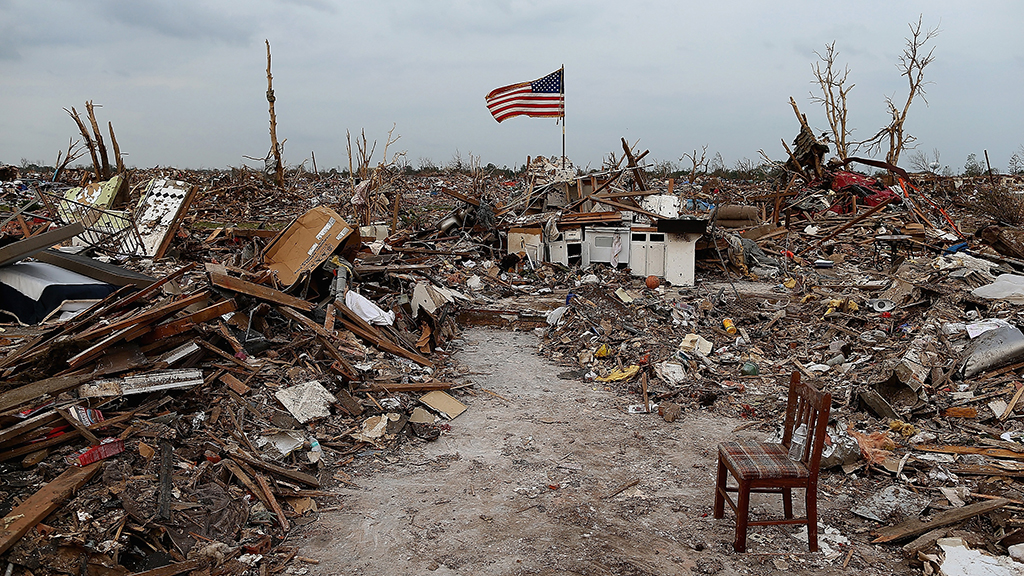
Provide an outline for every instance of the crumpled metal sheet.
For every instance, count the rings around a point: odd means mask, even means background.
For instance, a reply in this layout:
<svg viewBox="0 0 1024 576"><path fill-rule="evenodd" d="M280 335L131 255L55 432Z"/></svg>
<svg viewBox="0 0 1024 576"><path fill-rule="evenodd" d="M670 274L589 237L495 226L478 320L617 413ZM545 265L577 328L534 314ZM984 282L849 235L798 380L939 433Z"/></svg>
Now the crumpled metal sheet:
<svg viewBox="0 0 1024 576"><path fill-rule="evenodd" d="M961 373L964 378L968 378L987 370L1010 364L1024 359L1024 334L1016 326L1005 326L984 333L979 336L964 350Z"/></svg>

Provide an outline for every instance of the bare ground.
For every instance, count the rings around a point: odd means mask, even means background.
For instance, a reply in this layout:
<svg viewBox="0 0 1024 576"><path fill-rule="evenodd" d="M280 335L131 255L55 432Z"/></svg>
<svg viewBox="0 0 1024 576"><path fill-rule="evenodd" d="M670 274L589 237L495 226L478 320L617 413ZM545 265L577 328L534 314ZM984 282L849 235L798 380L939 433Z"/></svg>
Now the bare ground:
<svg viewBox="0 0 1024 576"><path fill-rule="evenodd" d="M338 487L338 509L323 513L288 542L319 564L291 563L287 573L311 575L519 575L778 574L882 574L911 573L897 552L863 543L867 530L848 513L851 497L831 493L827 477L819 491L820 521L854 540L852 545L823 539L829 551L810 554L793 527L751 527L746 555L732 550L734 519L729 511L723 521L711 518L717 442L741 436L764 438L761 431L733 431L747 422L703 411L689 411L672 424L653 414L628 414L628 404L638 401L593 384L557 377L562 370L536 354L537 337L530 333L476 329L466 331L458 360L474 373L475 395L461 397L470 408L451 422L451 430L432 443L414 439L393 451L368 451L347 468L355 485ZM768 497L753 495L752 514L779 513L781 507ZM831 484L838 488L842 475Z"/></svg>

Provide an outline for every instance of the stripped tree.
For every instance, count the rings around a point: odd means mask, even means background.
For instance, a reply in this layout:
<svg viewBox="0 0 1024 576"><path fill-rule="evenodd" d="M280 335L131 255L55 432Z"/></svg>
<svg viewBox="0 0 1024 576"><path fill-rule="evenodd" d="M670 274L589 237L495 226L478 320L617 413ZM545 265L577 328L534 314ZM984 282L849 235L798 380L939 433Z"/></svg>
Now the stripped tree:
<svg viewBox="0 0 1024 576"><path fill-rule="evenodd" d="M898 106L892 97L885 97L891 119L888 125L880 129L874 136L863 142L869 151L877 152L887 145L886 162L897 165L902 152L913 147L913 142L917 139L905 131L905 122L912 103L917 96L926 103L924 73L925 69L934 59L934 47L928 47L928 43L940 33L938 27L925 31L923 27L923 16L919 16L918 23L909 25L911 35L905 39L906 45L897 65L902 75L908 79L908 93L902 105Z"/></svg>
<svg viewBox="0 0 1024 576"><path fill-rule="evenodd" d="M849 156L850 146L848 139L852 132L847 126L847 95L854 85L847 82L850 71L848 65L841 71L837 70L836 58L839 54L835 49L835 41L825 46L824 54L816 51L819 61L812 65L813 73L821 91L821 96L811 95L811 101L822 104L832 133L836 156L843 160Z"/></svg>

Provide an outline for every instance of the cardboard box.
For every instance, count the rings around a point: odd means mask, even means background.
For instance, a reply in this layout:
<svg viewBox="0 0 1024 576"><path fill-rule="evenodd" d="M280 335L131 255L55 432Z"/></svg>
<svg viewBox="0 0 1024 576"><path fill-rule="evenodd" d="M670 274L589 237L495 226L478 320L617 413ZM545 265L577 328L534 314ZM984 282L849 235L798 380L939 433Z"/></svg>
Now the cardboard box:
<svg viewBox="0 0 1024 576"><path fill-rule="evenodd" d="M360 235L342 219L335 211L323 206L318 206L301 215L276 237L263 252L263 263L276 274L278 281L285 287L291 287L304 274L309 272L321 264L346 241L359 243Z"/></svg>

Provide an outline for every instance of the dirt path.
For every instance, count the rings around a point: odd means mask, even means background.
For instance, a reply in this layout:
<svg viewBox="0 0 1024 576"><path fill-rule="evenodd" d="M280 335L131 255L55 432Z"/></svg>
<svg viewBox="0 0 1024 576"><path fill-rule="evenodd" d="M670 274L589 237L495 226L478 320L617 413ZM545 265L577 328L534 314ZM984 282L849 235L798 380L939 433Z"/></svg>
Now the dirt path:
<svg viewBox="0 0 1024 576"><path fill-rule="evenodd" d="M319 565L291 564L288 573L314 575L443 575L582 574L593 575L838 573L846 553L834 543L832 556L806 553L806 544L792 537L793 527L752 528L747 555L732 552L733 517L716 521L710 517L717 442L737 435L732 431L744 421L691 411L671 425L656 415L626 413L632 398L574 380L558 379L560 369L536 355L535 334L474 329L466 332L459 360L475 373L476 395L463 397L470 409L451 422L451 430L435 442L407 441L397 452L364 455L348 468L358 488L338 488L340 510L325 513L290 543L301 547L300 555L319 560ZM906 568L869 550L854 556L847 571L863 574L902 574ZM830 500L823 494L823 522L828 523ZM753 512L771 507L754 496Z"/></svg>

